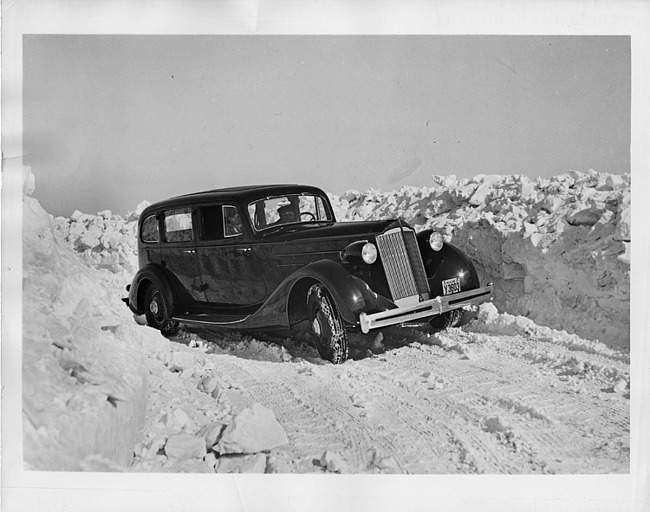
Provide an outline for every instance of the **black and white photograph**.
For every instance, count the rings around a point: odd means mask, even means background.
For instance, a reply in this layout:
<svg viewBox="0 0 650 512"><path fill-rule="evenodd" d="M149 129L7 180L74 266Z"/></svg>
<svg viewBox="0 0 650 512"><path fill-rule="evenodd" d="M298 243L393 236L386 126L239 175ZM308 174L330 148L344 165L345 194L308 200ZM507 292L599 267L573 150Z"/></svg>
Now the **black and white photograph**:
<svg viewBox="0 0 650 512"><path fill-rule="evenodd" d="M476 510L643 510L648 504L648 228L648 72L650 6L644 2L476 2L107 2L25 0L2 5L2 503L5 510Z"/></svg>

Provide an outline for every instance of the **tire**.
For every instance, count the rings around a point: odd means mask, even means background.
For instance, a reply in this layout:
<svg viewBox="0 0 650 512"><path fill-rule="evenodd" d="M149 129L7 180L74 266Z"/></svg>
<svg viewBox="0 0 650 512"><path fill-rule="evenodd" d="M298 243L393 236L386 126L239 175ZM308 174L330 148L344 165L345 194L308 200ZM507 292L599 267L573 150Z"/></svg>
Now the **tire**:
<svg viewBox="0 0 650 512"><path fill-rule="evenodd" d="M442 314L430 320L429 323L433 329L444 330L453 327L460 326L463 313L463 309L456 309Z"/></svg>
<svg viewBox="0 0 650 512"><path fill-rule="evenodd" d="M170 336L174 334L178 331L179 323L171 319L170 314L173 305L167 303L160 289L155 284L149 284L145 291L144 302L145 315L148 325L160 331L165 336Z"/></svg>
<svg viewBox="0 0 650 512"><path fill-rule="evenodd" d="M309 315L310 333L322 358L336 364L342 364L348 358L348 336L340 316L330 295L325 287L320 284L314 284L309 290L307 296L307 302Z"/></svg>

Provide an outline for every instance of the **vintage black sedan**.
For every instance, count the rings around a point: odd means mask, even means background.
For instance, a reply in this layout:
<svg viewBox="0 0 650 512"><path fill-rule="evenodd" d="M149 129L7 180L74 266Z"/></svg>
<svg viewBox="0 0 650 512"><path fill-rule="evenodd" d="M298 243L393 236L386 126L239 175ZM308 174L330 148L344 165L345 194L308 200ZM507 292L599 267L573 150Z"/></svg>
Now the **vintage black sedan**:
<svg viewBox="0 0 650 512"><path fill-rule="evenodd" d="M459 321L463 307L492 300L492 284L481 287L474 265L459 249L443 241L441 234L430 230L418 232L401 220L337 222L328 196L319 188L296 185L270 185L227 188L176 197L150 205L141 214L138 229L139 268L124 300L136 315L146 315L147 324L167 335L174 334L180 323L224 327L240 330L275 331L290 335L303 327L309 331L322 357L336 364L345 362L348 352L348 331L367 333L374 329L409 322L429 322L440 328L452 327Z"/></svg>

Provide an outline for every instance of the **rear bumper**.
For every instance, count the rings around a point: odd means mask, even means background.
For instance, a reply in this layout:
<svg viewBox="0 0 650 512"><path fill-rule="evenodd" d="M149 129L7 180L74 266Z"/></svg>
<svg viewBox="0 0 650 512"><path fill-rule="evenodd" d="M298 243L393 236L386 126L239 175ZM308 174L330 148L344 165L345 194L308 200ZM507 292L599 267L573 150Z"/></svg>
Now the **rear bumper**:
<svg viewBox="0 0 650 512"><path fill-rule="evenodd" d="M140 313L137 309L137 304L134 304L133 298L132 296L131 289L132 285L130 284L126 286L126 290L128 293L128 297L125 297L121 299L126 305L135 315L139 315Z"/></svg>
<svg viewBox="0 0 650 512"><path fill-rule="evenodd" d="M370 314L362 313L359 318L362 332L367 334L370 330L434 316L466 306L484 303L493 299L493 286L491 282L484 287L445 296L440 296L412 305Z"/></svg>

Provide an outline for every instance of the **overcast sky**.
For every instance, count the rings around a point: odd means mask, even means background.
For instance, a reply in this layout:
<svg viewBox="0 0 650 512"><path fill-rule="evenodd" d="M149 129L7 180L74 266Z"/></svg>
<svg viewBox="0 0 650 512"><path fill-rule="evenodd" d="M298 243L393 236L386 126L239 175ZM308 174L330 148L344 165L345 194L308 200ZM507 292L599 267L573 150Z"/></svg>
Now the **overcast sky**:
<svg viewBox="0 0 650 512"><path fill-rule="evenodd" d="M24 37L23 143L24 162L36 175L36 196L49 213L68 216L76 209L90 214L105 209L124 215L145 198L152 202L183 193L242 184L297 182L317 185L337 195L350 188L391 190L404 185L431 186L431 175L524 174L532 177L558 175L570 169L617 173L630 172L630 38L621 36L218 36L148 36L28 35Z"/></svg>

